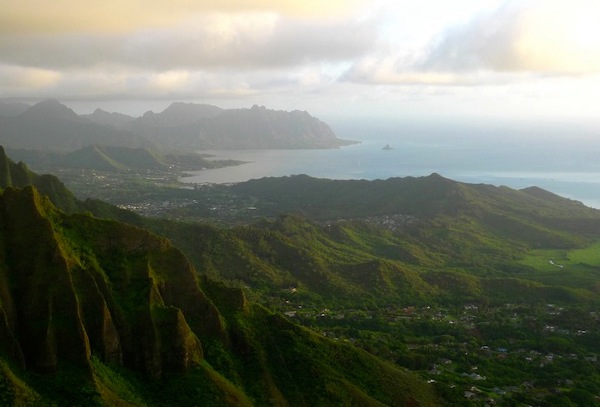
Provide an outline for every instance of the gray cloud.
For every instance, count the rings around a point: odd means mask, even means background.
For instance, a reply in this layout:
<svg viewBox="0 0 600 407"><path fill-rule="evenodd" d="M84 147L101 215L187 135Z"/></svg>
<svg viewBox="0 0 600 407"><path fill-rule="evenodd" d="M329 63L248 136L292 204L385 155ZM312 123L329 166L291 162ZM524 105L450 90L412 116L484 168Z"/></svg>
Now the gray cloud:
<svg viewBox="0 0 600 407"><path fill-rule="evenodd" d="M281 67L321 61L341 61L358 57L370 50L376 39L376 27L373 22L348 20L340 21L298 20L268 16L257 17L253 20L220 16L204 17L178 28L136 32L129 35L107 34L103 35L97 34L76 35L62 34L38 36L34 35L5 35L0 38L0 62L13 65L50 69L73 69L102 66L124 66L155 70L186 69L201 69L230 66L238 68Z"/></svg>

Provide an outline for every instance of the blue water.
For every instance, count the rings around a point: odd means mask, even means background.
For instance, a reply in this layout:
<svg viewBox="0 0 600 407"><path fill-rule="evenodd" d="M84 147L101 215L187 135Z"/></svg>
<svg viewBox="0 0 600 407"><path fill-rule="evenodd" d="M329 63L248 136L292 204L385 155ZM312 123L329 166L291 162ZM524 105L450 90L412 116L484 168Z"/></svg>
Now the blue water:
<svg viewBox="0 0 600 407"><path fill-rule="evenodd" d="M482 183L507 186L518 189L530 186L538 186L562 196L580 201L591 207L600 208L600 163L597 159L600 155L600 147L592 140L573 142L562 139L523 139L513 133L510 137L496 137L492 139L463 138L458 141L452 137L406 137L378 136L362 139L360 144L329 150L219 150L201 152L213 154L215 159L233 159L249 162L238 166L195 172L181 181L193 183L235 183L257 178L298 174L306 174L314 177L336 179L386 179L391 177L424 176L435 172L447 178L469 183ZM389 151L381 149L389 143L394 149Z"/></svg>

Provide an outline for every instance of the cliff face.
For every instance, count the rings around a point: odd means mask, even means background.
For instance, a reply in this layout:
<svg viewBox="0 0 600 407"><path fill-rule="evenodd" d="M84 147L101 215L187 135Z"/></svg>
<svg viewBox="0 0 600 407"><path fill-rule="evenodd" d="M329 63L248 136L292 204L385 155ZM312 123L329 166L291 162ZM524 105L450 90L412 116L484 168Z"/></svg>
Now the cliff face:
<svg viewBox="0 0 600 407"><path fill-rule="evenodd" d="M110 221L104 221L85 215L64 215L32 187L21 190L7 188L0 198L0 220L2 268L0 335L4 352L26 369L39 372L55 372L63 362L87 368L92 351L106 362L119 364L146 373L149 377L160 378L166 371L183 372L202 359L202 347L196 334L226 338L218 311L200 289L193 270L183 255L165 240L141 229Z"/></svg>
<svg viewBox="0 0 600 407"><path fill-rule="evenodd" d="M68 188L56 177L52 175L39 175L33 172L22 162L16 163L7 157L4 148L0 145L0 190L9 187L22 188L30 185L35 186L40 193L49 197L53 204L68 212L73 212L81 209L77 200Z"/></svg>

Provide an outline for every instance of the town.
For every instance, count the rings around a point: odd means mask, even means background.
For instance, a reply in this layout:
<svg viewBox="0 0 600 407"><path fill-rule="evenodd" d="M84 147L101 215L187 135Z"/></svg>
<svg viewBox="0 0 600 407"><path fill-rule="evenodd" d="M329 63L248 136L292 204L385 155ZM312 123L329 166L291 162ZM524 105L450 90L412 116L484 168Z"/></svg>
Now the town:
<svg viewBox="0 0 600 407"><path fill-rule="evenodd" d="M496 305L469 304L443 307L438 305L408 306L393 305L378 309L349 308L345 309L323 308L302 300L294 301L294 294L299 294L298 289L290 287L284 300L278 302L274 299L270 305L291 319L320 332L326 337L351 344L406 368L417 371L448 400L469 400L478 405L504 405L511 401L530 404L560 397L562 393L577 390L583 399L593 397L584 388L595 389L598 385L596 373L600 364L597 344L600 337L600 317L596 311L577 307L548 304L507 303ZM580 372L579 377L572 377L572 372Z"/></svg>

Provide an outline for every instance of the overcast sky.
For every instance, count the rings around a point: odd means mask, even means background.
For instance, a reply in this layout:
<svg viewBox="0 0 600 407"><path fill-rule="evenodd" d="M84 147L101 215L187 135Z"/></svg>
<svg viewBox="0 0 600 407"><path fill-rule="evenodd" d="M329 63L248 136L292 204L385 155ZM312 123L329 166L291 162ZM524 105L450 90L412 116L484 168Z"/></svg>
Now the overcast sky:
<svg viewBox="0 0 600 407"><path fill-rule="evenodd" d="M139 115L149 109L160 110L173 101L210 103L225 107L250 107L253 103L284 110L301 109L324 117L395 117L527 118L537 120L600 120L600 0L310 0L294 1L272 0L0 0L0 98L56 98L81 111L98 107Z"/></svg>

